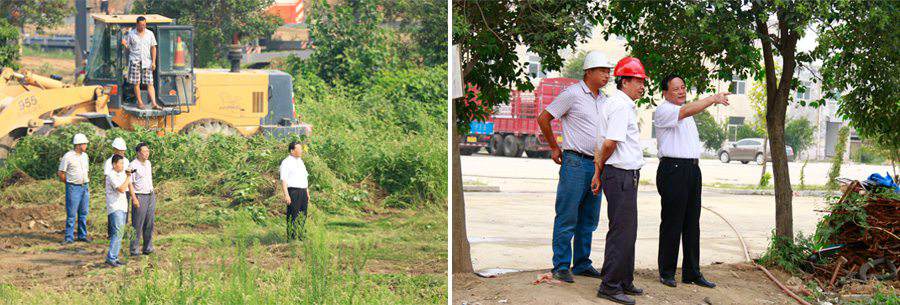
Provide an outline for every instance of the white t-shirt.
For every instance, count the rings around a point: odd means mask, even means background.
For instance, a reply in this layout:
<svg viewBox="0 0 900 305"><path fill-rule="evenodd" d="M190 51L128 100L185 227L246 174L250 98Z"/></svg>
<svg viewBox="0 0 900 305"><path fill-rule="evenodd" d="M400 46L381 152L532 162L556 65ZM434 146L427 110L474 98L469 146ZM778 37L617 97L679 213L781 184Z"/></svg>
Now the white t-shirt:
<svg viewBox="0 0 900 305"><path fill-rule="evenodd" d="M698 159L703 151L694 119L690 116L680 120L678 119L682 105L677 105L669 101L665 101L659 105L653 115L653 122L657 130L658 157L664 157L694 159Z"/></svg>
<svg viewBox="0 0 900 305"><path fill-rule="evenodd" d="M598 144L602 144L604 140L609 139L617 142L616 150L612 154L605 163L620 169L631 170L637 170L641 168L645 162L643 158L642 148L639 142L639 130L636 112L637 108L636 104L622 91L615 89L606 102L601 105L601 117L598 125L600 130L598 138Z"/></svg>
<svg viewBox="0 0 900 305"><path fill-rule="evenodd" d="M118 192L117 187L123 184L127 177L124 171L118 172L113 171L112 173L106 176L105 189L107 213L110 214L116 211L121 211L125 212L127 208L126 192Z"/></svg>
<svg viewBox="0 0 900 305"><path fill-rule="evenodd" d="M110 157L104 161L104 175L109 175L114 172L112 166L112 157ZM129 166L129 161L128 159L123 157L123 168L128 170Z"/></svg>
<svg viewBox="0 0 900 305"><path fill-rule="evenodd" d="M89 163L89 159L86 152L81 153L80 155L73 151L68 151L60 160L60 164L58 168L59 171L65 172L66 176L66 182L73 184L84 184L90 181L88 173Z"/></svg>
<svg viewBox="0 0 900 305"><path fill-rule="evenodd" d="M290 155L281 162L280 169L280 180L285 181L289 188L308 188L308 173L302 158L296 158Z"/></svg>

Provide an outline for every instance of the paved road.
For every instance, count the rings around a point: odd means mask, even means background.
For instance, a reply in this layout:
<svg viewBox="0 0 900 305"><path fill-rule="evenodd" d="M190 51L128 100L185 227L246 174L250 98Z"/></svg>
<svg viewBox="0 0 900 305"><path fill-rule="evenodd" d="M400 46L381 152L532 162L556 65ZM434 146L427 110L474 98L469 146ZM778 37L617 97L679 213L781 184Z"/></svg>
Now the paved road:
<svg viewBox="0 0 900 305"><path fill-rule="evenodd" d="M536 159L471 156L462 159L463 178L467 181L499 186L501 193L465 193L468 236L472 245L472 255L476 270L491 268L508 268L522 270L549 268L552 253L550 247L558 166L546 159ZM724 194L712 191L704 191L703 205L723 215L739 229L747 241L752 257L758 257L765 249L774 226L774 196ZM636 266L643 268L656 268L660 199L653 185L641 185L638 200L639 227L638 232ZM701 263L707 265L716 262L741 262L743 258L736 235L721 219L705 209L701 215ZM824 199L816 197L793 197L794 232L812 233L821 214L815 211L825 209ZM730 173L737 177L758 175L759 166L723 163L711 160L701 162L705 182L728 178ZM605 197L601 207L600 228L595 232L592 259L598 267L601 263L607 224ZM649 160L642 172L642 177L655 176L656 160ZM863 172L865 167L846 166L846 172ZM827 166L810 163L806 170ZM743 183L739 180L727 183ZM820 184L826 179L819 179Z"/></svg>
<svg viewBox="0 0 900 305"><path fill-rule="evenodd" d="M509 158L477 154L470 156L461 156L461 162L463 175L465 180L480 180L484 182L491 182L485 176L498 176L503 177L557 179L559 167L549 159ZM760 177L761 167L755 163L743 164L735 161L726 164L716 160L705 159L700 161L704 184L722 183L755 185ZM845 163L841 169L841 177L846 177L854 179L865 179L873 172L885 173L891 170L889 165L882 166L859 164L849 164ZM831 163L821 162L809 162L805 170L805 184L810 185L824 185L827 180L827 174L831 167ZM647 162L641 171L642 179L655 183L655 175L659 160L655 158L644 158ZM797 162L789 162L789 170L792 184L800 184L800 173L803 163ZM771 163L767 171L771 173Z"/></svg>

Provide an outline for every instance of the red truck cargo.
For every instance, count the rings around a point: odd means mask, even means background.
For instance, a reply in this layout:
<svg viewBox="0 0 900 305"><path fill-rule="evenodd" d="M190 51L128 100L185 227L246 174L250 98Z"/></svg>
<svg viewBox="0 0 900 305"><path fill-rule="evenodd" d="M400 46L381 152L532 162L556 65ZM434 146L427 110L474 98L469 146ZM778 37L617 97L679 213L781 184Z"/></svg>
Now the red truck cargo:
<svg viewBox="0 0 900 305"><path fill-rule="evenodd" d="M528 157L537 158L548 158L550 154L550 148L543 136L537 123L537 118L540 114L556 97L564 89L581 80L568 78L544 78L533 92L526 92L512 91L509 105L502 105L497 108L489 121L494 123L493 134L490 138L490 144L486 147L491 155L514 157L520 157L525 153ZM551 123L552 129L557 140L561 145L562 139L559 120L554 119Z"/></svg>

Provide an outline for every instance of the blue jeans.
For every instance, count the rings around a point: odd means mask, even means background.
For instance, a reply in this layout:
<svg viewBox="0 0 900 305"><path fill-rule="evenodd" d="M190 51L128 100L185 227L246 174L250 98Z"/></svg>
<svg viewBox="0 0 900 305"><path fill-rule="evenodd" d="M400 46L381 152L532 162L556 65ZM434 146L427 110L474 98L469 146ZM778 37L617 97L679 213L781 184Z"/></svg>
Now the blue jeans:
<svg viewBox="0 0 900 305"><path fill-rule="evenodd" d="M108 227L109 231L108 233L110 241L109 250L106 259L107 262L114 262L118 261L118 257L122 244L122 237L124 233L124 224L126 217L126 211L115 211L108 214L108 220L109 224Z"/></svg>
<svg viewBox="0 0 900 305"><path fill-rule="evenodd" d="M66 183L65 193L66 195L66 218L65 241L74 241L74 234L76 219L76 215L78 222L78 238L83 239L87 237L87 227L86 225L89 208L89 193L87 184L81 185L77 185Z"/></svg>
<svg viewBox="0 0 900 305"><path fill-rule="evenodd" d="M560 178L558 184L555 207L556 213L554 224L552 244L553 254L553 270L568 270L571 264L573 273L580 273L591 267L590 257L592 236L598 225L601 198L601 194L596 195L592 193L590 185L594 172L594 164L592 159L588 159L571 152L564 151L562 156L563 162L559 174ZM572 242L574 236L574 251ZM574 252L574 264L572 261Z"/></svg>

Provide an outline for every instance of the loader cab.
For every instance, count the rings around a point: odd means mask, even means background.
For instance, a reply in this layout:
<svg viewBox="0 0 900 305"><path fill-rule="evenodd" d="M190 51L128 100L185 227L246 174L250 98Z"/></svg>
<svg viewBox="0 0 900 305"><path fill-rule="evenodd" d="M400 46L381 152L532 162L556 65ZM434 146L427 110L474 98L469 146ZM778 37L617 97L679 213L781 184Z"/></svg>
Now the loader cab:
<svg viewBox="0 0 900 305"><path fill-rule="evenodd" d="M108 90L110 97L108 106L112 110L121 110L140 117L149 117L176 114L186 107L190 107L195 103L193 71L193 30L192 26L174 25L171 19L160 15L102 15L94 14L93 18L95 23L87 65L85 71L85 85L100 85ZM128 30L134 27L137 16L144 16L147 20L147 30L153 32L158 42L156 68L153 72L154 92L158 102L166 110L150 110L138 109L134 92L134 85L127 81L128 65L128 52L121 42ZM145 105L151 105L147 86L140 85L140 93Z"/></svg>

